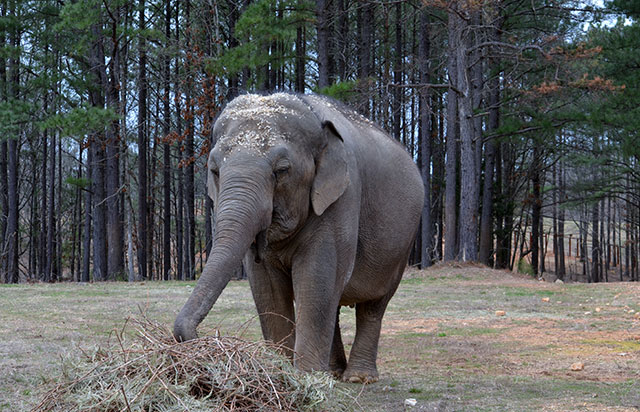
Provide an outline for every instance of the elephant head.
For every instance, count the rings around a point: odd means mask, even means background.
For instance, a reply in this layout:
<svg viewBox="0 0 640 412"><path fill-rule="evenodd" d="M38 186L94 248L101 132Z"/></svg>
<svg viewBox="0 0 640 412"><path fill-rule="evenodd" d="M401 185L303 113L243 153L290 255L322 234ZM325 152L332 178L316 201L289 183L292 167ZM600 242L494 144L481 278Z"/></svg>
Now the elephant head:
<svg viewBox="0 0 640 412"><path fill-rule="evenodd" d="M230 102L216 121L213 132L217 142L208 157L208 193L214 202L215 216L215 231L213 247L202 274L189 299L180 312L174 324L174 335L179 341L197 337L196 328L205 317L231 278L234 271L250 247L255 247L258 258L268 243L285 242L299 231L312 213L319 216L342 195L349 184L345 147L342 138L331 121L319 117L297 96L285 94L276 94L269 96L244 95Z"/></svg>

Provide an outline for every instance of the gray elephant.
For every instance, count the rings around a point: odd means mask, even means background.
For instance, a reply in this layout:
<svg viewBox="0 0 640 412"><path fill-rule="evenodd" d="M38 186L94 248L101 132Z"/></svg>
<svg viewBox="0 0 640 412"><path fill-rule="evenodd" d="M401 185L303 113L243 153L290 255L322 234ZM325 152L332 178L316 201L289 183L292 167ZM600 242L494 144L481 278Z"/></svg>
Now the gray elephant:
<svg viewBox="0 0 640 412"><path fill-rule="evenodd" d="M333 100L322 96L278 93L269 96L243 95L230 102L216 121L213 132L217 142L208 157L208 192L215 205L215 236L212 251L192 294L175 321L174 334L179 341L195 338L197 326L206 316L243 258L265 339L281 343L297 368L307 371L328 370L346 381L367 383L377 381L376 358L383 314L401 279L417 230L423 204L424 190L419 171L403 147L370 121ZM356 335L347 363L339 326L339 306L356 306Z"/></svg>

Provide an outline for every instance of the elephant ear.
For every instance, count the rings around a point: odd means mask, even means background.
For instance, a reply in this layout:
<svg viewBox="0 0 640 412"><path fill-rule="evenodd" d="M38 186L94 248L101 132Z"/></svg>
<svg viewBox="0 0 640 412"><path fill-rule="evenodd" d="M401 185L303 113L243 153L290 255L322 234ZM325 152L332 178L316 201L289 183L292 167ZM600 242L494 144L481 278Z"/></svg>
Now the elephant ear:
<svg viewBox="0 0 640 412"><path fill-rule="evenodd" d="M311 190L311 201L314 212L319 216L344 193L350 182L348 173L346 152L342 138L331 121L324 121L322 124L323 131L327 139L327 143L320 153L316 161L316 173Z"/></svg>
<svg viewBox="0 0 640 412"><path fill-rule="evenodd" d="M210 154L207 165L207 171L208 169L207 178L207 187L208 195L212 200L215 208L216 205L217 193L217 188L215 182L215 178L212 169L214 160L213 159L212 154Z"/></svg>

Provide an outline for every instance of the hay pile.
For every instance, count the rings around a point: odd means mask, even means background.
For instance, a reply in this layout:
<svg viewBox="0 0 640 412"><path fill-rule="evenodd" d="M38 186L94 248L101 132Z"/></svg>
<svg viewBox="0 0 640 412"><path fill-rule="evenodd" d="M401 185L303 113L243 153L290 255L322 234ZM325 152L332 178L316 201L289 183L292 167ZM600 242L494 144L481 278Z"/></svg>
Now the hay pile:
<svg viewBox="0 0 640 412"><path fill-rule="evenodd" d="M115 334L116 342L105 349L97 349L84 355L80 361L74 364L66 359L60 384L46 394L32 412L69 411L132 412L137 411L156 412L254 411L348 410L347 394L335 387L335 383L329 375L321 373L307 374L295 370L288 359L282 356L274 345L263 342L251 342L235 337L209 336L178 344L168 329L145 318L129 320L124 326L135 328L135 336L128 341L123 330Z"/></svg>

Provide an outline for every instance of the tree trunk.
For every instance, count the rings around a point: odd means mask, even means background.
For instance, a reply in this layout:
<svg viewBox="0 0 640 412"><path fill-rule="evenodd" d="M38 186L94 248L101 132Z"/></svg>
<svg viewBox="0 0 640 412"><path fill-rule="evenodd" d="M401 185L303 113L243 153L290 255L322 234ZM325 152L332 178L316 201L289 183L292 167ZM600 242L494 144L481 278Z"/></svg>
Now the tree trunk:
<svg viewBox="0 0 640 412"><path fill-rule="evenodd" d="M80 241L80 235L81 231L80 226L81 206L82 208L81 197L81 192L80 187L75 187L75 194L72 225L72 245L71 260L70 264L71 268L71 279L76 282L80 282L80 277L77 270L79 267ZM78 167L76 177L79 182L82 178L82 164L78 162ZM82 159L82 154L83 150L80 143L78 151L79 155L79 159Z"/></svg>
<svg viewBox="0 0 640 412"><path fill-rule="evenodd" d="M431 105L438 108L436 117L436 112L434 112L434 117L432 121L432 127L437 126L437 130L431 133L438 136L438 142L434 151L434 156L433 163L434 171L433 178L432 193L436 200L432 202L436 215L437 238L434 259L438 261L443 259L444 231L444 213L443 206L445 183L445 139L444 135L445 125L445 113L443 96L440 92L438 95L432 94L433 99L438 103Z"/></svg>
<svg viewBox="0 0 640 412"><path fill-rule="evenodd" d="M177 280L186 280L184 270L184 208L184 178L183 163L184 165L183 151L184 147L181 141L179 141L177 151L178 167L176 173L177 177L176 222L176 254ZM176 124L177 134L182 137L183 133L182 118L182 91L179 80L181 77L180 65L177 61L175 65L174 88L174 92L177 97L175 101ZM175 35L175 41L179 44L180 34L180 22L179 3L176 3L175 24L176 28Z"/></svg>
<svg viewBox="0 0 640 412"><path fill-rule="evenodd" d="M478 258L480 262L491 266L496 263L492 257L496 249L494 245L494 201L494 178L498 180L497 150L495 139L489 138L486 143L485 156L484 178L482 196L482 212L480 220L479 254ZM500 82L501 74L499 58L492 58L488 61L492 76L488 81L488 96L489 116L487 128L487 133L490 134L498 129L500 125ZM501 42L502 19L498 17L496 7L491 7L484 19L493 26L490 32L491 40Z"/></svg>
<svg viewBox="0 0 640 412"><path fill-rule="evenodd" d="M159 231L155 221L158 216L156 204L157 199L156 194L157 187L156 182L157 172L157 168L159 164L157 154L159 143L159 128L154 126L153 131L152 139L150 139L151 151L148 164L150 167L148 174L149 179L147 184L149 189L147 206L148 210L147 235L148 236L147 243L148 248L147 255L148 259L147 264L150 280L158 280L162 273L162 261L159 250L161 246L161 241L157 235ZM156 99L154 118L159 120L160 116L159 110L160 102Z"/></svg>
<svg viewBox="0 0 640 412"><path fill-rule="evenodd" d="M497 186L500 188L499 203L499 218L502 223L498 231L497 242L497 268L506 268L513 269L512 244L514 225L515 202L513 196L515 183L514 170L515 158L512 147L510 143L500 144L498 152L500 161L495 163L499 168L499 178L500 182Z"/></svg>
<svg viewBox="0 0 640 412"><path fill-rule="evenodd" d="M32 174L30 184L31 189L29 196L30 200L29 205L29 217L28 250L28 256L27 279L38 278L36 274L37 266L36 252L37 244L36 227L39 223L39 220L36 216L38 215L37 206L36 189L39 175L38 177L37 172ZM35 152L32 152L30 162L33 164L37 164L38 160Z"/></svg>
<svg viewBox="0 0 640 412"><path fill-rule="evenodd" d="M236 25L240 15L239 4L234 0L228 17L229 33L229 48L232 49L238 46L239 42L236 36ZM239 94L239 78L237 73L230 73L229 75L227 96L226 97L227 101L231 100ZM296 43L296 53L298 53L298 43ZM299 26L297 30L301 30ZM177 19L180 16L176 16Z"/></svg>
<svg viewBox="0 0 640 412"><path fill-rule="evenodd" d="M85 216L83 234L83 262L81 280L83 282L89 282L90 280L91 241L92 235L93 206L92 191L90 190L84 190ZM89 148L87 151L86 168L87 177L92 176L93 160L93 147L95 143L91 141L92 137L89 137Z"/></svg>
<svg viewBox="0 0 640 412"><path fill-rule="evenodd" d="M93 281L102 281L107 280L108 271L107 260L106 229L105 192L104 187L105 183L104 174L105 152L104 152L102 139L96 136L93 149L94 164L92 168L93 194L94 205L93 210L93 247L94 251L93 256Z"/></svg>
<svg viewBox="0 0 640 412"><path fill-rule="evenodd" d="M478 260L485 265L492 266L493 244L493 181L495 158L495 144L493 140L489 140L486 144L483 188L482 203L482 211L480 223L480 230L479 251Z"/></svg>
<svg viewBox="0 0 640 412"><path fill-rule="evenodd" d="M93 211L93 280L98 281L106 280L108 273L106 233L106 213L105 202L106 198L105 187L105 163L106 159L105 150L106 143L102 132L98 132L93 137L91 148L93 152L93 164L91 170L92 187L94 204ZM92 77L93 87L90 92L90 102L92 106L100 109L104 108L104 97L102 93L105 89L107 84L105 68L104 43L102 22L98 22L91 27L93 39L89 55L90 72Z"/></svg>
<svg viewBox="0 0 640 412"><path fill-rule="evenodd" d="M633 206L631 200L631 194L627 193L624 200L625 204L624 206L625 212L624 224L625 230L625 275L628 277L632 277L631 267L632 261L631 257L632 249L631 244L632 246L632 210ZM630 179L628 174L626 180L626 187L630 187Z"/></svg>
<svg viewBox="0 0 640 412"><path fill-rule="evenodd" d="M21 135L8 136L8 212L6 238L8 255L7 270L7 275L6 279L8 283L17 283L19 279L19 212L18 189L18 141ZM11 37L10 42L14 52L9 61L9 96L16 101L19 99L20 71L19 67L20 61L19 53L21 45L21 38L18 27L11 28ZM8 15L18 18L17 2L11 0Z"/></svg>
<svg viewBox="0 0 640 412"><path fill-rule="evenodd" d="M362 95L359 108L361 113L368 118L371 115L369 81L369 77L373 75L371 54L373 41L374 7L368 0L365 0L362 5L358 4L357 13L358 41L358 77L360 81L360 91Z"/></svg>
<svg viewBox="0 0 640 412"><path fill-rule="evenodd" d="M171 143L169 138L171 123L170 94L170 59L168 54L168 50L171 36L171 2L167 1L165 5L165 45L166 49L163 58L163 83L164 88L163 105L163 132L164 136L163 151L163 159L164 163L163 172L163 275L163 280L169 280L171 269L171 201L170 197L171 189Z"/></svg>
<svg viewBox="0 0 640 412"><path fill-rule="evenodd" d="M467 53L466 57L468 70L470 78L469 86L471 107L470 120L473 127L472 146L475 170L473 171L474 181L473 185L474 191L470 194L473 207L473 212L475 216L473 228L473 238L475 260L478 261L479 241L479 233L480 217L479 213L482 180L482 160L484 144L483 137L483 121L481 115L475 115L485 109L482 106L484 80L483 76L484 62L482 49L474 47L482 42L481 35L474 27L482 27L483 23L482 15L484 11L477 7L473 6L470 12L471 24L467 29L468 32L466 44L473 48L473 51Z"/></svg>
<svg viewBox="0 0 640 412"><path fill-rule="evenodd" d="M106 206L107 220L106 225L108 252L107 271L107 278L113 281L124 274L124 247L122 213L120 209L119 195L120 189L120 147L119 120L115 119L107 126L106 139L105 183L106 195ZM119 6L113 9L115 21L111 22L113 28L110 48L112 52L109 61L109 77L107 81L106 72L104 77L105 81L107 107L115 113L119 113L120 70L118 49L117 45L118 35L116 28L119 23L120 13Z"/></svg>
<svg viewBox="0 0 640 412"><path fill-rule="evenodd" d="M7 283L17 283L19 280L19 268L18 264L19 252L18 201L18 170L17 137L11 137L8 141L8 213L7 234L6 236L8 247Z"/></svg>
<svg viewBox="0 0 640 412"><path fill-rule="evenodd" d="M305 65L306 47L305 24L300 23L296 30L296 50L295 73L295 91L299 93L304 93L305 89Z"/></svg>
<svg viewBox="0 0 640 412"><path fill-rule="evenodd" d="M624 265L622 259L622 251L627 247L623 248L622 235L623 221L621 208L618 206L618 214L617 212L619 224L618 229L618 239L619 255L618 253L619 277L620 281L624 281Z"/></svg>
<svg viewBox="0 0 640 412"><path fill-rule="evenodd" d="M496 250L495 255L495 263L494 267L498 269L505 269L508 265L509 260L507 256L508 251L503 249L503 243L505 220L505 216L502 206L504 202L504 196L503 161L502 150L503 144L499 141L495 143L495 160L495 190L493 203L495 203L495 246Z"/></svg>
<svg viewBox="0 0 640 412"><path fill-rule="evenodd" d="M7 257L4 246L8 244L8 211L9 207L8 196L8 144L6 140L2 140L0 143L0 211L0 239L1 243L0 254L0 282L4 283L8 282L7 271Z"/></svg>
<svg viewBox="0 0 640 412"><path fill-rule="evenodd" d="M333 0L338 2L337 7L337 30L339 34L336 39L337 59L336 66L337 64L337 74L341 81L347 81L349 46L349 23L348 0Z"/></svg>
<svg viewBox="0 0 640 412"><path fill-rule="evenodd" d="M56 224L56 280L61 280L63 273L62 261L63 253L62 246L63 248L62 235L62 219L58 218ZM62 138L58 130L56 131L58 148L58 181L57 202L58 208L61 208L63 203L62 200Z"/></svg>
<svg viewBox="0 0 640 412"><path fill-rule="evenodd" d="M532 168L532 181L533 193L531 203L532 228L531 247L531 263L535 276L539 275L540 237L541 205L542 207L541 190L540 162L541 156L539 146L536 144L534 148Z"/></svg>
<svg viewBox="0 0 640 412"><path fill-rule="evenodd" d="M559 249L558 216L558 188L557 184L558 180L557 175L557 164L554 164L552 168L552 186L554 186L552 196L552 227L553 233L552 238L553 242L552 247L554 258L554 272L556 276L558 276L559 260Z"/></svg>
<svg viewBox="0 0 640 412"><path fill-rule="evenodd" d="M194 124L191 123L187 134L185 155L187 164L186 168L185 185L185 205L186 211L185 215L186 219L187 232L186 245L185 268L186 275L189 280L195 280L195 248L196 244L195 207L194 178L195 180L194 159L194 137L193 130Z"/></svg>
<svg viewBox="0 0 640 412"><path fill-rule="evenodd" d="M591 277L593 282L596 283L601 281L599 260L600 254L599 224L599 202L594 202L592 209L592 248L591 252L592 264Z"/></svg>
<svg viewBox="0 0 640 412"><path fill-rule="evenodd" d="M605 215L604 206L604 199L601 199L599 203L600 211L599 217L600 231L600 237L599 248L598 252L599 270L601 281L608 282L608 275L605 270L604 263L605 252L604 248L606 244L605 233L605 229L604 222L605 224L604 213Z"/></svg>
<svg viewBox="0 0 640 412"><path fill-rule="evenodd" d="M445 215L445 241L444 261L455 260L458 254L457 241L458 240L457 233L458 229L457 220L457 201L456 203L457 185L458 131L458 98L457 93L454 88L457 84L457 62L455 51L458 46L460 34L457 22L457 18L454 13L450 13L448 23L449 42L448 63L447 69L449 77L449 84L454 87L449 88L447 94L447 120L446 153L446 162L445 166L446 172Z"/></svg>
<svg viewBox="0 0 640 412"><path fill-rule="evenodd" d="M402 84L403 78L403 33L402 26L403 14L402 9L403 5L400 1L395 4L395 39L393 63L393 83L397 85ZM393 136L396 140L401 141L403 97L404 91L399 87L393 88L392 113L392 126ZM423 27L421 23L421 47L426 49L427 60L428 59L429 49L429 35L428 16L425 18L426 22ZM424 61L424 55L418 57L420 64L426 66L419 70L428 74L429 71L428 60ZM424 8L419 15L427 14Z"/></svg>
<svg viewBox="0 0 640 412"><path fill-rule="evenodd" d="M54 238L56 221L55 192L56 160L56 140L54 135L51 142L51 164L49 170L49 194L47 214L48 226L46 246L46 264L44 276L44 281L47 282L54 280L53 272L54 268L55 250Z"/></svg>
<svg viewBox="0 0 640 412"><path fill-rule="evenodd" d="M612 204L611 197L607 196L606 230L606 252L605 271L606 281L608 281L608 277L609 271L611 267L612 255L611 251L612 251L611 235L612 233ZM615 241L615 232L613 232L614 239Z"/></svg>
<svg viewBox="0 0 640 412"><path fill-rule="evenodd" d="M134 282L139 280L134 268L134 252L133 235L132 237L133 229L133 211L131 207L128 212L127 223L127 227L128 259L128 282Z"/></svg>
<svg viewBox="0 0 640 412"><path fill-rule="evenodd" d="M1 138L0 143L0 283L4 283L8 281L7 276L6 258L4 247L7 243L7 239L8 197L8 177L7 172L8 160L7 162L8 148L7 141ZM0 103L7 102L8 96L7 61L4 54L0 54ZM4 19L7 15L7 0L2 0L0 3L0 16ZM5 48L7 44L6 30L0 30L0 47Z"/></svg>
<svg viewBox="0 0 640 412"><path fill-rule="evenodd" d="M425 196L422 212L421 237L421 246L420 263L421 268L429 267L432 263L433 239L433 226L431 204L431 117L430 96L429 89L423 87L420 92L419 110L420 128L420 138L421 160L420 167L424 186ZM419 57L420 79L421 83L428 83L430 78L429 63L430 47L429 18L427 9L426 7L421 10L420 17L420 32ZM398 9L397 19L401 17Z"/></svg>
<svg viewBox="0 0 640 412"><path fill-rule="evenodd" d="M461 144L460 149L461 154L460 163L461 176L460 185L460 260L465 261L476 261L478 248L477 233L478 222L477 199L478 190L476 161L474 147L474 141L476 136L473 118L473 86L470 82L471 74L469 70L468 51L471 44L471 36L469 32L469 24L456 13L452 12L450 16L450 22L455 26L456 46L454 50L456 62L457 77L456 85L460 93L458 102Z"/></svg>
<svg viewBox="0 0 640 412"><path fill-rule="evenodd" d="M544 216L541 210L541 215L539 225L540 225L539 232L539 237L540 257L539 270L541 275L546 272L546 266L545 262L547 247L547 242L545 241L544 224ZM541 186L545 186L542 183Z"/></svg>
<svg viewBox="0 0 640 412"><path fill-rule="evenodd" d="M148 147L147 126L147 111L146 48L146 41L142 34L139 38L139 48L138 103L138 123L137 127L138 141L138 237L137 251L138 255L139 277L144 280L148 278L147 258L148 245L147 226L148 219L147 198L147 151ZM145 0L139 0L139 28L142 32L145 28L145 18L144 14L145 6Z"/></svg>
<svg viewBox="0 0 640 412"><path fill-rule="evenodd" d="M185 146L186 166L185 197L187 233L186 245L187 247L185 259L186 275L190 281L195 279L195 248L196 244L195 221L195 203L194 182L195 176L194 161L194 130L195 124L193 120L194 109L191 102L193 89L193 80L191 72L187 73L187 95L186 95L188 119L187 124L187 132ZM191 26L191 17L190 0L186 0L186 19L187 29L189 30ZM192 51L191 36L187 35L187 49Z"/></svg>
<svg viewBox="0 0 640 412"><path fill-rule="evenodd" d="M580 248L582 268L582 273L583 277L588 283L592 283L592 279L590 275L588 260L586 256L587 243L587 239L586 232L588 227L588 223L584 220L582 223L583 227L587 229L582 229L580 240L581 244L580 243ZM585 218L583 215L583 220Z"/></svg>
<svg viewBox="0 0 640 412"><path fill-rule="evenodd" d="M41 185L41 212L40 216L41 222L39 242L39 266L38 270L39 276L43 281L47 282L51 274L47 272L47 248L49 223L45 214L48 209L47 191L48 147L49 143L48 134L48 130L44 130L42 137L42 148ZM45 113L47 110L47 102L45 99Z"/></svg>
<svg viewBox="0 0 640 412"><path fill-rule="evenodd" d="M558 266L556 275L559 279L564 280L566 273L564 238L564 230L565 212L563 207L562 207L566 199L564 184L564 169L563 164L561 161L559 164L558 178L559 194L558 199L559 203L558 220Z"/></svg>
<svg viewBox="0 0 640 412"><path fill-rule="evenodd" d="M331 0L316 0L316 16L318 63L318 89L322 89L329 86L331 82L329 75L330 71L330 55L331 51L329 47L330 25L330 21L331 15L330 10Z"/></svg>
<svg viewBox="0 0 640 412"><path fill-rule="evenodd" d="M495 161L495 139L490 139L486 142L484 176L482 202L482 211L480 223L480 229L479 252L478 260L485 265L491 265L494 246L493 241L493 206L494 198L493 194ZM498 73L494 73L494 78L490 80L489 101L489 115L488 134L499 128L499 112L500 90L500 82ZM493 67L498 66L494 61Z"/></svg>

